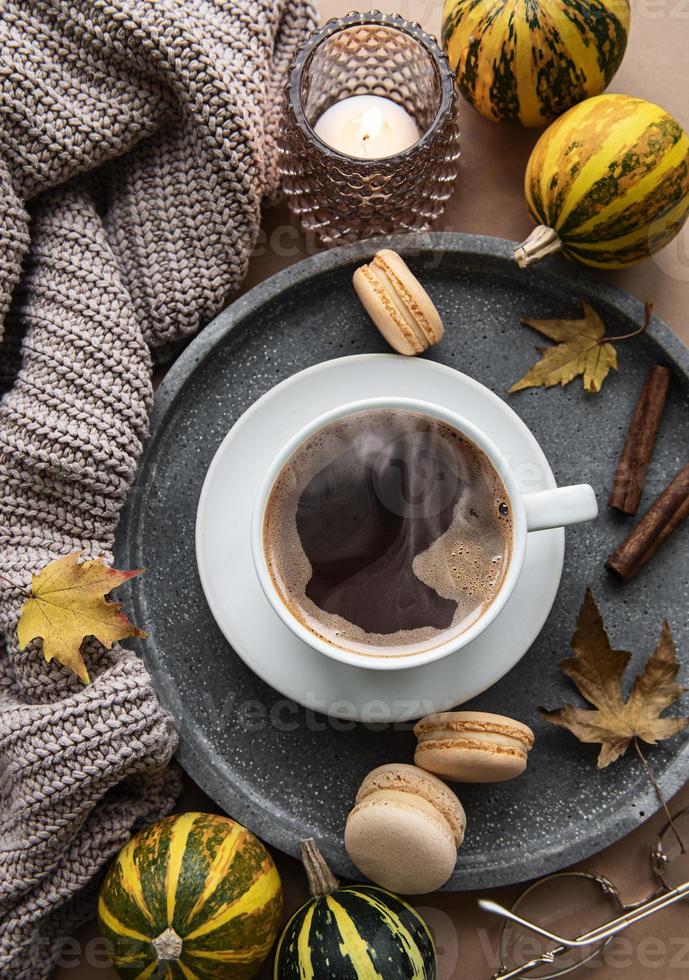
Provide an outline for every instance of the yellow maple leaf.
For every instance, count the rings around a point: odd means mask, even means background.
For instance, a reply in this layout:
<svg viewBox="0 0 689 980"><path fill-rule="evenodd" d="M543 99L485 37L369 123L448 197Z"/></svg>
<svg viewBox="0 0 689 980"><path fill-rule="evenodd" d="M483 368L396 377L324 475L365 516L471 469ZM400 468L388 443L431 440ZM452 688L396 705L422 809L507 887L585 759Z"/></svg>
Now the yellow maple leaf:
<svg viewBox="0 0 689 980"><path fill-rule="evenodd" d="M564 386L578 376L582 375L585 391L599 393L611 369L617 369L617 351L605 336L605 326L600 316L587 302L583 301L583 318L576 320L557 319L547 320L523 319L522 323L537 330L549 338L558 342L556 346L540 350L541 358L522 379L512 386L510 393L531 387L549 387L559 384Z"/></svg>
<svg viewBox="0 0 689 980"><path fill-rule="evenodd" d="M577 620L577 627L571 644L576 655L563 661L561 668L595 710L567 706L554 710L540 709L541 716L548 722L568 729L582 742L601 744L598 767L605 768L625 753L632 740L640 738L651 745L677 734L689 725L689 719L684 717L661 717L665 710L679 699L684 690L676 681L679 667L669 624L665 622L657 645L641 673L634 682L629 697L624 699L622 685L625 672L631 658L630 652L612 648L600 614L590 589L588 589Z"/></svg>
<svg viewBox="0 0 689 980"><path fill-rule="evenodd" d="M81 552L76 552L53 561L32 578L31 595L23 605L17 629L20 650L24 650L33 639L42 638L45 661L55 659L78 675L84 683L89 683L89 676L81 652L82 643L86 637L93 636L109 650L115 641L128 637L146 637L146 633L131 623L125 614L121 613L122 603L106 601L105 596L117 587L144 570L120 571L105 565L103 558L80 561Z"/></svg>

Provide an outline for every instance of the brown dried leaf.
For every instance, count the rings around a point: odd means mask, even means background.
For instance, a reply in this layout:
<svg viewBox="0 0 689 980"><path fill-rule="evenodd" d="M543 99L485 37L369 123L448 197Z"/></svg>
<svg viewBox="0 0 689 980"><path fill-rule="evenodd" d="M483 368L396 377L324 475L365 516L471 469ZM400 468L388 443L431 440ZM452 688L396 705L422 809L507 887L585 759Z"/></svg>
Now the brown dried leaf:
<svg viewBox="0 0 689 980"><path fill-rule="evenodd" d="M542 358L510 389L511 393L530 387L549 387L559 384L564 386L578 376L582 375L585 391L598 394L611 369L617 369L617 354L613 345L605 339L605 326L599 315L587 302L582 302L584 318L577 320L566 320L562 319L544 320L523 319L522 323L535 329L549 338L558 342L557 346L539 350Z"/></svg>
<svg viewBox="0 0 689 980"><path fill-rule="evenodd" d="M624 673L631 657L630 653L612 648L600 614L590 589L587 590L572 641L575 656L562 662L562 669L596 710L589 710L568 706L551 711L540 709L541 716L548 722L569 729L581 742L602 743L597 765L603 769L622 756L635 737L653 745L676 734L689 726L689 718L660 718L662 712L679 698L685 689L675 682L678 671L676 650L668 623L664 622L659 640L641 675L635 679L628 701L624 701L622 686Z"/></svg>

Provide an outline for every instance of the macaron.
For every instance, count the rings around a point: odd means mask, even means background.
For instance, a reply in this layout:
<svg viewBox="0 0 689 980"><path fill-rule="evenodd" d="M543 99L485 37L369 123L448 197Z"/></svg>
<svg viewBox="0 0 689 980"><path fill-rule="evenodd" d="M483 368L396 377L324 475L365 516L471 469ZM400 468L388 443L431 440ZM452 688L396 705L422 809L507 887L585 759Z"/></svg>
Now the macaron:
<svg viewBox="0 0 689 980"><path fill-rule="evenodd" d="M429 773L407 764L389 764L377 768L365 777L357 794L355 805L347 818L344 839L346 849L352 861L362 874L375 883L391 891L404 894L424 894L438 889L449 879L455 867L458 849L463 842L466 825L466 816L461 803L445 783Z"/></svg>
<svg viewBox="0 0 689 980"><path fill-rule="evenodd" d="M534 734L527 725L504 716L478 711L459 711L433 714L419 720L413 729L417 737L415 760L417 766L451 781L477 783L486 783L510 780L522 774L526 770L528 754L534 743Z"/></svg>
<svg viewBox="0 0 689 980"><path fill-rule="evenodd" d="M398 353L409 356L419 354L440 341L444 332L443 323L437 310L429 296L401 257L394 250L384 249L376 254L370 263L357 269L353 277L353 283L360 300L385 339Z"/></svg>

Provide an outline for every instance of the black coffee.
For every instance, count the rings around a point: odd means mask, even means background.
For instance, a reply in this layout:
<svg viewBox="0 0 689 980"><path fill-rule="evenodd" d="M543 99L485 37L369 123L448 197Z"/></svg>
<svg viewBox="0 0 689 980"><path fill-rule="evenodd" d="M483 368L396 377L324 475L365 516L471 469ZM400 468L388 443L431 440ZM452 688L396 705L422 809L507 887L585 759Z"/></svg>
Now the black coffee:
<svg viewBox="0 0 689 980"><path fill-rule="evenodd" d="M304 625L333 645L383 656L404 655L432 647L462 632L480 617L498 592L511 558L512 524L506 489L493 465L481 449L451 426L423 415L397 410L371 410L347 416L314 434L297 449L278 476L269 497L264 524L264 549L273 580L285 604Z"/></svg>

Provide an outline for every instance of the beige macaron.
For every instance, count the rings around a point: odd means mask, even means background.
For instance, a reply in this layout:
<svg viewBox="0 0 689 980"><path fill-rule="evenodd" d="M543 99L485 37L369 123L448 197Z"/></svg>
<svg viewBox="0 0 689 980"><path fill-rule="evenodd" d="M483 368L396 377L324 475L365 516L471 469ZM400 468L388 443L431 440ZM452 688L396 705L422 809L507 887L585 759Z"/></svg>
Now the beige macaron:
<svg viewBox="0 0 689 980"><path fill-rule="evenodd" d="M353 284L362 303L383 336L393 349L404 355L418 355L440 341L444 332L443 323L431 299L402 258L395 252L389 249L383 249L376 254L370 263L357 269L353 277Z"/></svg>
<svg viewBox="0 0 689 980"><path fill-rule="evenodd" d="M415 758L416 765L451 781L477 783L507 781L520 775L526 770L528 754L534 743L534 734L527 725L504 716L478 711L456 711L430 715L417 722L414 729L417 739Z"/></svg>
<svg viewBox="0 0 689 980"><path fill-rule="evenodd" d="M440 779L409 764L388 764L373 770L363 781L356 797L356 804L348 816L344 838L346 850L358 870L373 882L394 892L405 894L422 894L436 890L448 880L455 867L458 849L463 842L466 825L464 809L454 793Z"/></svg>

